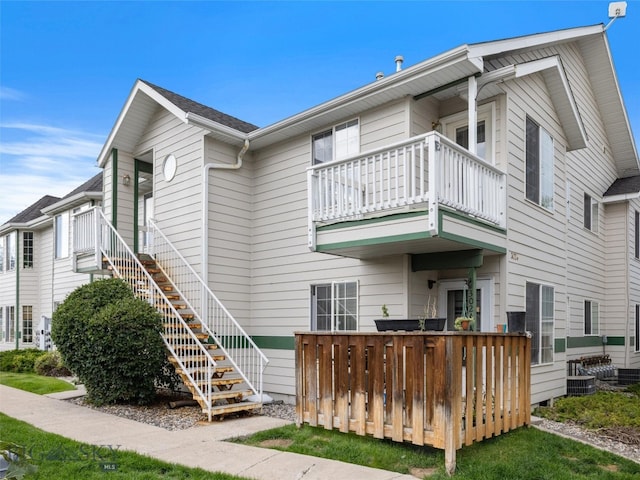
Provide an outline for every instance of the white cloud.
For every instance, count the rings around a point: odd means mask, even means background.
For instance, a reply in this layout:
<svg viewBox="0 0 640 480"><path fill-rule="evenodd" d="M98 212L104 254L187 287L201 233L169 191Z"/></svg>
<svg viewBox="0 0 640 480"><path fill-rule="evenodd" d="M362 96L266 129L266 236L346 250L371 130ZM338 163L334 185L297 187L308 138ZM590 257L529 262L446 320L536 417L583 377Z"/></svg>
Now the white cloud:
<svg viewBox="0 0 640 480"><path fill-rule="evenodd" d="M95 162L102 145L104 137L80 131L30 123L2 123L0 127L3 139L0 149L0 225L38 200L46 194L60 197L65 195L99 172Z"/></svg>
<svg viewBox="0 0 640 480"><path fill-rule="evenodd" d="M0 86L0 100L20 101L26 98L27 95L20 91L15 89L3 86Z"/></svg>

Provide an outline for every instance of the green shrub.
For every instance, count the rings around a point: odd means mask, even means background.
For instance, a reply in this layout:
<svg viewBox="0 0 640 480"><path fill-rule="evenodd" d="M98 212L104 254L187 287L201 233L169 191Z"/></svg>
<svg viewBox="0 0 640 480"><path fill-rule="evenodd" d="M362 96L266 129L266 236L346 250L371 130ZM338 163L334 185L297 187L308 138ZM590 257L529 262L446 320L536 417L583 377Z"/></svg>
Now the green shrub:
<svg viewBox="0 0 640 480"><path fill-rule="evenodd" d="M124 281L117 279L103 279L84 285L74 290L56 310L52 315L51 337L62 356L65 365L84 382L83 373L92 361L94 347L89 341L89 324L92 317L108 304L128 298L133 298L133 293Z"/></svg>
<svg viewBox="0 0 640 480"><path fill-rule="evenodd" d="M170 377L162 368L166 363L166 351L160 334L162 326L160 314L147 302L135 298L127 285L119 279L106 279L82 286L70 294L53 315L52 328L52 338L61 353L65 364L85 385L89 400L97 404L121 402L145 403L154 398L157 380Z"/></svg>
<svg viewBox="0 0 640 480"><path fill-rule="evenodd" d="M0 352L0 371L6 372L25 373L35 373L34 366L37 359L47 352L32 348L30 349L12 350Z"/></svg>
<svg viewBox="0 0 640 480"><path fill-rule="evenodd" d="M64 364L61 356L58 351L49 351L38 358L35 362L34 369L37 374L45 376L57 377L64 376L69 376L72 374Z"/></svg>

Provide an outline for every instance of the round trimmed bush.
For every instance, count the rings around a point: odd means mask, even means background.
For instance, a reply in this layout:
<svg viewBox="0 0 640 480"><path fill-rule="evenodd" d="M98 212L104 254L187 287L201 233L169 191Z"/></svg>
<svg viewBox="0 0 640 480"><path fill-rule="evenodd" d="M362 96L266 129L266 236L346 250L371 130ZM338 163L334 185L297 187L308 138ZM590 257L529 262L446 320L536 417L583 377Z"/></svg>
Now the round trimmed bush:
<svg viewBox="0 0 640 480"><path fill-rule="evenodd" d="M64 362L75 375L85 384L89 400L97 404L123 402L143 404L154 398L156 379L163 378L163 368L166 364L166 352L161 336L161 316L151 305L142 300L136 299L127 284L118 279L106 279L85 285L72 292L54 313L52 323L52 339L61 353Z"/></svg>

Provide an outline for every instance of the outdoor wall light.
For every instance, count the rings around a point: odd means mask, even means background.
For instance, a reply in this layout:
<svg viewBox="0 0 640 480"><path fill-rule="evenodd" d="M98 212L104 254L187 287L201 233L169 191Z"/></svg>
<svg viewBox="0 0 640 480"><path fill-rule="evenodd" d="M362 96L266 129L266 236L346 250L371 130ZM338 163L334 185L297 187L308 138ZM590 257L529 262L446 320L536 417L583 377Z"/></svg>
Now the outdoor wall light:
<svg viewBox="0 0 640 480"><path fill-rule="evenodd" d="M129 174L124 174L122 178L122 184L125 186L129 186L131 182L131 178Z"/></svg>

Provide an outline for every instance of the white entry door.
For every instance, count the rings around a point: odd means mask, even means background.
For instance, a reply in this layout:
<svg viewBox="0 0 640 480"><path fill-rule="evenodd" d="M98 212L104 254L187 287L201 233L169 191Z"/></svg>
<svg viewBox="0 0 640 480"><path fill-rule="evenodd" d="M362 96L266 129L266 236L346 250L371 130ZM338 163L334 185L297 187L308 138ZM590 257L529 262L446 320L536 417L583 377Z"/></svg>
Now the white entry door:
<svg viewBox="0 0 640 480"><path fill-rule="evenodd" d="M152 242L152 235L147 229L150 219L153 219L154 213L154 209L153 194L154 193L150 192L144 195L144 228L143 243L144 251L148 252Z"/></svg>
<svg viewBox="0 0 640 480"><path fill-rule="evenodd" d="M442 280L438 282L439 295L438 304L438 316L447 318L446 331L454 331L454 319L462 314L464 302L464 296L466 289L466 284L465 280ZM478 279L476 282L477 294L477 304L476 308L477 314L476 331L491 332L495 330L494 327L492 297L492 282L488 279Z"/></svg>

